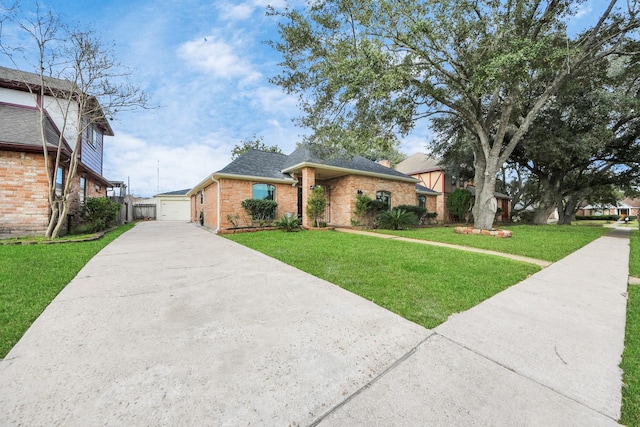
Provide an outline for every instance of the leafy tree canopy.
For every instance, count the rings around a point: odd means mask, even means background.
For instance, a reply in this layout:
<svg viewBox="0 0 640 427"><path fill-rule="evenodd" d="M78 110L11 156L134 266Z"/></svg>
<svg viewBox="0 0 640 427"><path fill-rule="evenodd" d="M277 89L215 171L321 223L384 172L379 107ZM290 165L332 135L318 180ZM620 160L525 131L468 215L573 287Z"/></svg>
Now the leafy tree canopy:
<svg viewBox="0 0 640 427"><path fill-rule="evenodd" d="M282 73L271 80L290 93L298 94L304 114L299 123L314 130L308 141L326 147L337 147L358 153L374 147L381 151L396 146L400 136L408 134L425 118L446 114L458 117L473 136L470 141L474 156L476 195L474 218L476 228L491 228L495 216L490 206L495 188L496 173L529 129L534 119L563 83L583 68L617 51L629 32L637 30L636 4L612 0L594 26L578 37L570 37L565 24L578 10L581 0L504 1L492 0L323 0L310 2L306 8L271 12L282 19L279 27L281 39L270 44L283 55ZM534 88L538 89L533 97L525 99ZM504 139L509 130L512 134L509 140Z"/></svg>
<svg viewBox="0 0 640 427"><path fill-rule="evenodd" d="M247 151L251 149L275 153L282 153L281 149L276 145L270 146L264 143L262 136L258 136L254 134L251 140L248 138L235 145L232 151L232 160L238 157Z"/></svg>

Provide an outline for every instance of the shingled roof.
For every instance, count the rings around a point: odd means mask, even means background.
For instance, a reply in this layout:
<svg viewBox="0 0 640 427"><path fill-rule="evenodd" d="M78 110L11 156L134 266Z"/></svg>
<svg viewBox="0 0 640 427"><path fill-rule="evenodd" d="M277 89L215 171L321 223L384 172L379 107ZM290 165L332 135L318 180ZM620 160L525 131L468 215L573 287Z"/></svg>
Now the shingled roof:
<svg viewBox="0 0 640 427"><path fill-rule="evenodd" d="M292 180L291 176L282 172L283 167L288 157L283 154L268 152L250 149L238 157L225 167L214 174L216 175L236 175L241 176L266 178L280 180Z"/></svg>
<svg viewBox="0 0 640 427"><path fill-rule="evenodd" d="M23 107L4 104L0 104L0 144L6 147L10 147L32 151L35 150L42 151L42 146L39 111L35 108ZM47 141L47 146L51 149L57 148L59 139L59 132L47 115L45 122L45 133ZM70 150L67 144L67 150Z"/></svg>
<svg viewBox="0 0 640 427"><path fill-rule="evenodd" d="M315 155L309 147L305 145L300 145L287 159L284 165L283 172L289 172L305 165L317 165L326 166L343 169L349 171L363 172L367 174L386 175L397 178L406 179L412 178L403 173L387 167L373 161L360 156L346 156L342 158L336 158L322 159Z"/></svg>
<svg viewBox="0 0 640 427"><path fill-rule="evenodd" d="M395 169L406 174L412 174L444 169L439 164L439 160L430 156L425 153L416 153L396 165Z"/></svg>

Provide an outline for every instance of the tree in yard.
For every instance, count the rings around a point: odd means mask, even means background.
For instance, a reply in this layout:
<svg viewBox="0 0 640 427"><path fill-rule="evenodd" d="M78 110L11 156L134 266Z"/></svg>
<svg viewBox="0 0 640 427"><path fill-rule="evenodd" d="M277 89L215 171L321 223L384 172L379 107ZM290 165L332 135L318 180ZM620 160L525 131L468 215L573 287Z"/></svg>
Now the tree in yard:
<svg viewBox="0 0 640 427"><path fill-rule="evenodd" d="M511 158L531 173L540 186L540 200L536 222L545 223L549 213L557 207L559 216L559 224L570 224L580 203L585 200L594 203L615 203L617 191L631 192L640 185L640 86L638 75L640 64L637 57L614 57L595 66L562 88L555 99L540 113L531 130L512 154ZM627 50L637 51L637 43L631 43Z"/></svg>
<svg viewBox="0 0 640 427"><path fill-rule="evenodd" d="M254 134L252 139L246 139L235 145L232 151L232 160L238 157L247 151L251 149L268 152L281 154L282 152L280 148L277 145L269 146L264 143L262 136L258 136Z"/></svg>
<svg viewBox="0 0 640 427"><path fill-rule="evenodd" d="M45 237L56 238L69 213L73 186L80 161L79 148L93 127L109 127L108 122L116 113L147 106L146 94L126 81L129 74L121 65L113 60L113 54L100 40L94 31L65 26L52 12L45 13L38 7L32 18L22 18L19 9L11 10L8 18L33 46L9 46L6 39L0 40L0 50L16 65L21 55L23 62L32 64L34 73L21 73L23 84L34 97L40 113L40 125L45 169L48 180L48 198L50 209L50 218ZM46 135L44 123L51 114L60 118L58 125L59 129L55 151L50 155L50 135ZM56 188L56 174L63 165L65 172L62 188Z"/></svg>
<svg viewBox="0 0 640 427"><path fill-rule="evenodd" d="M313 223L315 227L320 227L320 220L324 215L326 209L327 203L326 195L325 195L323 187L316 185L313 189L307 201L306 212L309 217L313 219Z"/></svg>
<svg viewBox="0 0 640 427"><path fill-rule="evenodd" d="M468 223L471 209L473 205L473 195L467 190L458 188L450 194L447 203L449 211L458 221L464 219L466 223Z"/></svg>
<svg viewBox="0 0 640 427"><path fill-rule="evenodd" d="M389 0L326 0L310 2L305 10L288 9L282 12L271 11L283 19L279 26L281 40L272 42L272 46L283 54L283 72L271 80L290 93L298 94L304 114L299 123L313 129L308 141L334 153L338 147L356 153L374 146L383 149L396 143L399 135L406 135L425 119L450 114L461 121L472 137L469 141L474 157L476 196L473 208L474 228L491 229L495 216L493 199L498 171L529 130L534 120L564 83L586 67L616 52L629 33L638 29L637 3L611 0L594 25L578 38L567 34L566 22L578 12L579 0L502 1L494 0L423 0L417 1ZM616 3L628 5L628 9L614 10Z"/></svg>

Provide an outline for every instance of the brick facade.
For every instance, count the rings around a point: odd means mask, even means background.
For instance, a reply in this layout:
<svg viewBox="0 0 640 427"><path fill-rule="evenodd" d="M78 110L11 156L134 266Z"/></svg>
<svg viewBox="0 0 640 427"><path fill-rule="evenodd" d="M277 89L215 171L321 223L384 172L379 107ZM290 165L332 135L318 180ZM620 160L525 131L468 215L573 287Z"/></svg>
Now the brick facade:
<svg viewBox="0 0 640 427"><path fill-rule="evenodd" d="M238 216L234 220L239 227L251 226L251 220L241 206L243 200L252 198L252 185L267 183L275 186L275 200L278 204L276 212L276 219L288 213L298 215L298 192L301 187L302 199L302 224L307 227L312 226L312 219L307 217L305 210L307 200L311 193L311 186L322 185L328 200L325 218L330 225L341 226L350 226L358 190L375 200L377 191L386 191L391 193L391 205L417 205L417 197L414 183L360 175L348 175L327 180L316 180L316 171L312 168L302 168L299 184L293 186L287 183L223 178L213 181L191 196L191 221L198 222L202 211L204 218L204 225L208 228L225 230L234 226L228 218ZM427 209L433 212L436 202L436 196L427 196ZM220 188L220 206L218 209L218 184ZM201 202L201 192L204 192L204 203ZM221 215L218 223L218 211Z"/></svg>
<svg viewBox="0 0 640 427"><path fill-rule="evenodd" d="M0 238L44 234L48 225L50 214L48 198L48 182L45 171L43 154L39 153L8 151L0 151ZM93 180L90 175L77 173L72 186L70 205L70 214L77 216L80 209L80 197L79 192L81 175L86 178L86 197L106 197L106 187ZM66 224L60 231L66 232ZM54 159L50 159L52 166Z"/></svg>
<svg viewBox="0 0 640 427"><path fill-rule="evenodd" d="M0 151L0 238L29 235L43 234L48 224L49 216L49 206L47 194L48 182L44 169L44 158L42 154L7 151Z"/></svg>

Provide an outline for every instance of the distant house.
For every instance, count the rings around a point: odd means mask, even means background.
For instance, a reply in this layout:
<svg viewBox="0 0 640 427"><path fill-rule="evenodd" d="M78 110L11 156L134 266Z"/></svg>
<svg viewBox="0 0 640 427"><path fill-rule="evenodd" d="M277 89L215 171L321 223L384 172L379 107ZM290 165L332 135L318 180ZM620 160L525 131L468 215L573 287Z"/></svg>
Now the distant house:
<svg viewBox="0 0 640 427"><path fill-rule="evenodd" d="M155 195L153 198L156 204L156 220L185 221L189 221L191 217L190 206L190 197L186 194L191 190L189 189L167 192Z"/></svg>
<svg viewBox="0 0 640 427"><path fill-rule="evenodd" d="M455 189L459 188L468 189L475 197L475 187L453 177L446 173L444 167L439 164L439 160L432 157L425 153L416 153L396 165L396 170L419 180L421 185L428 189L438 193L435 210L430 211L438 214L437 220L446 221L450 220L447 205L448 197ZM511 198L507 195L496 192L494 194L497 200L501 218L504 221L508 221L510 217L511 207Z"/></svg>
<svg viewBox="0 0 640 427"><path fill-rule="evenodd" d="M55 180L56 186L61 194L72 149L77 146L80 157L79 169L74 180L70 214L75 214L87 197L104 197L110 183L103 175L103 152L104 136L112 136L113 132L107 120L103 118L83 132L82 138L76 139L80 115L76 103L68 103L57 94L68 94L72 87L68 81L50 78L45 79L49 90L42 98L39 94L39 75L0 66L0 238L21 235L42 234L46 229L50 215L48 199L48 178L45 173L44 156L41 134L42 129L46 136L48 153L53 155L61 149L63 161L60 168L52 173L51 179ZM57 146L65 115L62 111L68 106L71 112L67 117L67 124L62 146ZM41 126L38 104L45 108L45 121ZM30 86L35 92L29 92Z"/></svg>
<svg viewBox="0 0 640 427"><path fill-rule="evenodd" d="M191 220L199 222L218 231L233 227L234 218L246 217L241 204L244 199L268 199L277 201L277 219L286 214L296 215L301 219L303 226L312 226L312 219L307 216L305 210L309 196L316 185L322 185L328 200L324 221L333 226L351 226L357 195L365 195L388 203L390 207L401 205L422 205L433 211L438 193L430 189L416 185L417 180L398 171L358 156L347 159L320 159L305 146L301 146L289 155L252 150L247 151L221 170L213 173L189 191L191 202Z"/></svg>
<svg viewBox="0 0 640 427"><path fill-rule="evenodd" d="M583 215L590 216L613 215L618 215L622 217L631 216L638 216L640 212L640 199L635 199L625 198L624 200L618 201L614 204L587 204L582 206L577 210L576 215L582 216Z"/></svg>

